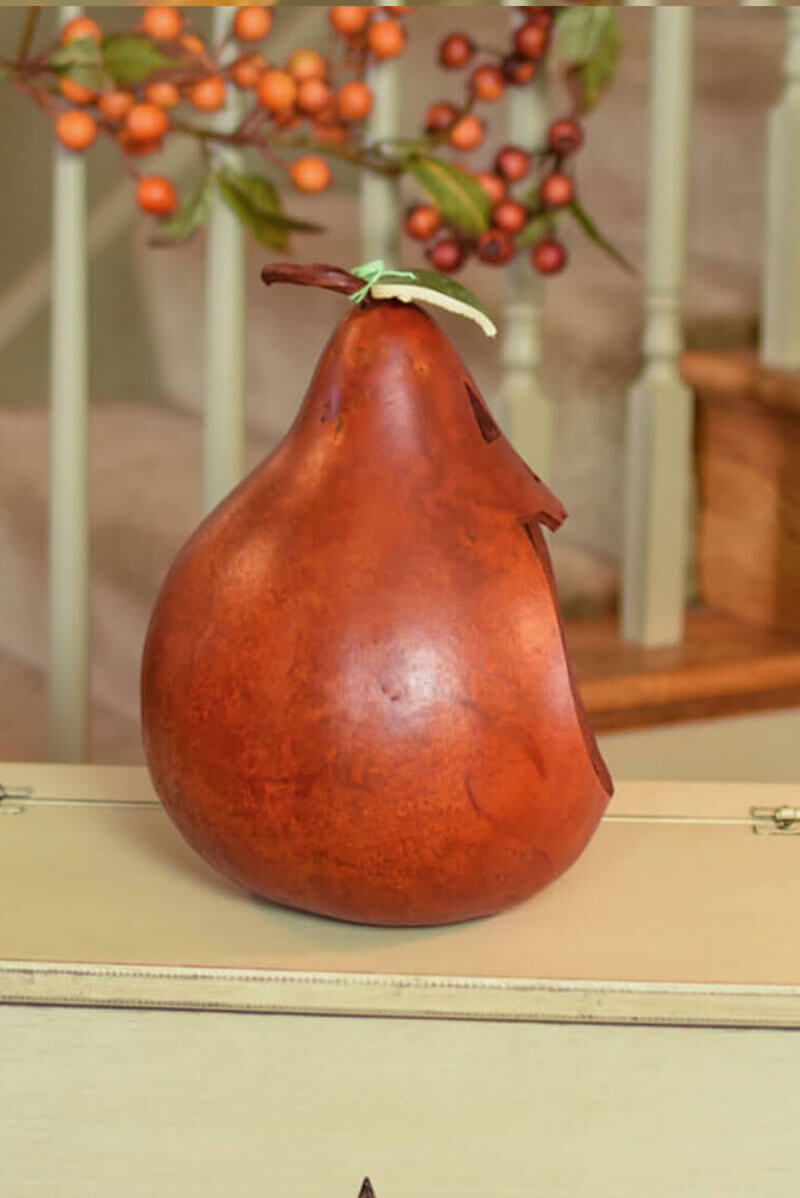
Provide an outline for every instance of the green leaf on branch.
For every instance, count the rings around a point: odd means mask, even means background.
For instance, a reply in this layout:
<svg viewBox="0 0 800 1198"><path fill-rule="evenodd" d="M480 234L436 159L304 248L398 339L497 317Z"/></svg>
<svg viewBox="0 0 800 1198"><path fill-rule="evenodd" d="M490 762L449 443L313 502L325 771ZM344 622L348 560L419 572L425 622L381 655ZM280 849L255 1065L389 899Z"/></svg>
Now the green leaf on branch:
<svg viewBox="0 0 800 1198"><path fill-rule="evenodd" d="M577 201L573 200L567 210L578 223L589 238L624 269L631 273L636 273L636 269L613 244L601 234L593 220Z"/></svg>
<svg viewBox="0 0 800 1198"><path fill-rule="evenodd" d="M198 187L176 211L159 222L157 235L151 239L150 244L154 246L164 246L181 244L186 241L200 228L206 223L212 209L214 196L213 175L207 174Z"/></svg>
<svg viewBox="0 0 800 1198"><path fill-rule="evenodd" d="M527 222L515 239L515 243L518 248L526 248L552 232L553 228L553 217L548 213L537 213Z"/></svg>
<svg viewBox="0 0 800 1198"><path fill-rule="evenodd" d="M288 246L291 231L322 232L322 226L288 217L283 211L280 195L272 182L261 174L237 172L228 166L217 172L216 180L223 199L261 244L284 251Z"/></svg>
<svg viewBox="0 0 800 1198"><path fill-rule="evenodd" d="M595 105L603 89L612 79L616 69L620 47L620 32L618 20L613 8L606 6L561 8L557 21L557 50L564 64L567 84L572 92L579 111L586 111Z"/></svg>
<svg viewBox="0 0 800 1198"><path fill-rule="evenodd" d="M47 65L60 75L66 76L78 83L95 91L100 91L109 85L109 77L104 67L101 49L92 38L80 38L64 46L58 47L49 57Z"/></svg>
<svg viewBox="0 0 800 1198"><path fill-rule="evenodd" d="M117 84L122 85L132 84L142 81L155 72L175 65L174 61L159 50L148 37L134 34L108 34L102 40L102 60L106 71Z"/></svg>
<svg viewBox="0 0 800 1198"><path fill-rule="evenodd" d="M489 198L480 183L463 169L443 160L433 157L410 157L406 165L409 172L429 195L440 212L444 222L468 233L477 234L485 230L489 225L490 207Z"/></svg>

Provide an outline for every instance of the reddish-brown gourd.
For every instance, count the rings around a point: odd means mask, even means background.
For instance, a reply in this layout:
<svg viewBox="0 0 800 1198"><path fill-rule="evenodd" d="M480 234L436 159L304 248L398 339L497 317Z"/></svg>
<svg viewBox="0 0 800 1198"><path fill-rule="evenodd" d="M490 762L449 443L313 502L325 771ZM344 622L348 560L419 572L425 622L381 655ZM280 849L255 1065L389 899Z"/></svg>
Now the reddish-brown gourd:
<svg viewBox="0 0 800 1198"><path fill-rule="evenodd" d="M369 298L346 314L322 355L295 423L279 447L209 515L177 556L155 605L144 653L142 691L144 742L155 787L182 835L207 861L248 889L280 903L352 921L400 925L445 923L496 912L531 895L566 870L587 844L611 795L611 785L571 678L549 558L539 524L557 529L566 512L502 436L468 372L433 320L415 305ZM264 271L265 281L311 282L352 293L362 282L333 268L273 267Z"/></svg>

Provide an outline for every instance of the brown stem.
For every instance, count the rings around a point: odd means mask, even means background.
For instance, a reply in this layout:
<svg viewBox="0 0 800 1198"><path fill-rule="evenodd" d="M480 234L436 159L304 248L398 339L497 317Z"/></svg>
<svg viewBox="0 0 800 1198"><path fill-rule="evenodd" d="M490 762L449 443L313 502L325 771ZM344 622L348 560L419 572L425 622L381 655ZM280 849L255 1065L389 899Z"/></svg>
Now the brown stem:
<svg viewBox="0 0 800 1198"><path fill-rule="evenodd" d="M352 295L364 286L364 280L338 267L326 264L312 264L282 263L266 265L262 270L261 277L265 284L286 283L319 287L347 295Z"/></svg>
<svg viewBox="0 0 800 1198"><path fill-rule="evenodd" d="M34 35L40 12L40 6L29 6L17 56L18 60L23 64L27 61Z"/></svg>

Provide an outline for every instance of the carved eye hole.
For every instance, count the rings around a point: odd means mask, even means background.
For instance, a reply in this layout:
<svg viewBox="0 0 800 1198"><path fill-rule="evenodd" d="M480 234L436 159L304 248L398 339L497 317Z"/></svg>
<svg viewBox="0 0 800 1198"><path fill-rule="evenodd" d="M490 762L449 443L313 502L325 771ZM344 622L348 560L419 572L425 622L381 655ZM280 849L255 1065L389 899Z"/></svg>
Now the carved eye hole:
<svg viewBox="0 0 800 1198"><path fill-rule="evenodd" d="M482 437L488 443L500 436L500 430L480 397L473 389L468 382L465 382L465 388L477 423Z"/></svg>

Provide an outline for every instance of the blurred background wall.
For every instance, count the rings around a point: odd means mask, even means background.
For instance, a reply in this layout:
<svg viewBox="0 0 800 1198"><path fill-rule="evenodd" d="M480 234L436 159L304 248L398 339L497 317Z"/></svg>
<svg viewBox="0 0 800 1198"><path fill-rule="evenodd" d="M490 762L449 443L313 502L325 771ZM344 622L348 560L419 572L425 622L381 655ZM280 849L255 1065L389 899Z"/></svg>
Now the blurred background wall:
<svg viewBox="0 0 800 1198"><path fill-rule="evenodd" d="M202 238L176 250L152 250L134 208L132 187L113 148L102 143L90 154L92 290L92 492L94 760L141 761L138 731L138 663L147 617L165 569L202 514L200 472L204 261ZM34 759L44 756L50 192L50 136L43 116L6 86L0 108L0 442L4 454L0 485L0 759ZM608 608L615 600L621 529L621 459L625 392L638 370L641 324L640 279L625 274L575 231L570 238L571 266L547 287L544 384L556 407L556 449L551 484L572 515L553 545L563 602L571 614ZM710 7L697 9L689 265L686 304L686 340L697 347L754 343L760 302L765 116L781 91L782 15L777 9ZM602 230L638 265L643 258L650 13L620 8L624 45L618 77L601 106L587 121L587 143L577 167L580 194ZM335 296L297 292L269 298L257 279L267 252L249 244L248 446L253 463L268 451L293 419L314 362L343 307ZM481 43L497 42L510 17L500 8L420 7L409 20L410 46L399 67L405 80L402 129L414 131L429 100L457 93L458 82L433 65L438 39L453 28L465 28ZM628 772L653 773L660 760L692 775L735 768L718 747L729 721L717 721L708 735L694 726L607 739ZM327 225L326 234L295 237L292 257L352 265L359 261L356 179L346 170L337 173L337 189L318 197L292 196L292 211ZM463 321L441 320L503 422L496 347ZM325 45L325 10L312 6L280 7L267 50L276 60L299 43ZM503 291L503 271L469 266L462 277L499 315ZM766 737L762 759L773 760L792 714L747 721L748 735ZM146 161L188 183L192 176L192 157L173 153ZM0 8L0 46L12 48L18 36L22 8ZM91 10L107 30L131 27L133 14L120 6ZM486 109L491 145L505 141L503 102ZM195 7L191 19L204 29L210 14ZM406 262L419 262L417 248L405 242ZM747 764L740 760L731 776L746 776Z"/></svg>

